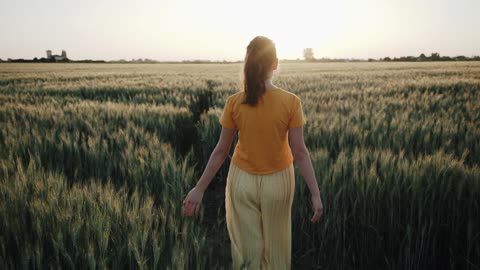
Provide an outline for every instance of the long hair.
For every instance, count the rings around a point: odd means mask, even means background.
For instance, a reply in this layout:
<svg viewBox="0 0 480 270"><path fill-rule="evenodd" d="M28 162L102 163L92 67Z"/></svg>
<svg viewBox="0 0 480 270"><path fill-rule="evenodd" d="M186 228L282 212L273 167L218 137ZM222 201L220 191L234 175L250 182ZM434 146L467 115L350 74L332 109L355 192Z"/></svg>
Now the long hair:
<svg viewBox="0 0 480 270"><path fill-rule="evenodd" d="M245 59L243 74L243 89L245 93L245 98L242 104L247 104L253 106L255 106L258 102L259 97L266 91L264 82L268 77L274 62L277 58L275 45L273 41L263 36L257 36L248 44Z"/></svg>

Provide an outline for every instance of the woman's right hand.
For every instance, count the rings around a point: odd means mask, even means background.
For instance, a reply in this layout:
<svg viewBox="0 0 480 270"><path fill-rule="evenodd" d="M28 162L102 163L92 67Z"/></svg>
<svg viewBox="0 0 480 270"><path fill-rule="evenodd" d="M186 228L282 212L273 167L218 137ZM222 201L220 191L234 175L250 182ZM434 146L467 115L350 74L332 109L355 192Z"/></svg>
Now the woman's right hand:
<svg viewBox="0 0 480 270"><path fill-rule="evenodd" d="M312 209L314 213L314 214L310 221L312 222L310 223L315 223L319 220L323 213L323 204L321 199L320 194L316 195L312 195L311 199L312 201Z"/></svg>
<svg viewBox="0 0 480 270"><path fill-rule="evenodd" d="M194 187L194 188L190 190L186 197L183 201L183 215L188 217L194 214L198 214L200 210L200 206L204 195L204 190L197 188L199 187Z"/></svg>

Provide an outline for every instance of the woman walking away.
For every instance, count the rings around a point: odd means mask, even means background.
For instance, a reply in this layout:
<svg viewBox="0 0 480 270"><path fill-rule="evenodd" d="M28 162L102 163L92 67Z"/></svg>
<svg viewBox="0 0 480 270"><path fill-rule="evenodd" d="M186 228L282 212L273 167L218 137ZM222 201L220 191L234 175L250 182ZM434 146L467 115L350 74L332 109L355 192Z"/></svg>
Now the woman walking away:
<svg viewBox="0 0 480 270"><path fill-rule="evenodd" d="M243 90L228 97L220 121L222 128L219 140L198 183L188 194L183 201L183 213L186 217L198 213L205 190L229 153L232 142L237 131L240 137L234 151L227 178L225 200L227 228L231 242L232 265L234 270L245 269L283 270L291 268L291 210L295 188L293 160L297 163L311 193L313 216L310 221L315 224L323 214L323 207L309 152L304 144L303 127L306 121L303 113L301 101L297 96L272 84L273 71L279 66L274 42L265 37L257 36L248 44L244 66Z"/></svg>

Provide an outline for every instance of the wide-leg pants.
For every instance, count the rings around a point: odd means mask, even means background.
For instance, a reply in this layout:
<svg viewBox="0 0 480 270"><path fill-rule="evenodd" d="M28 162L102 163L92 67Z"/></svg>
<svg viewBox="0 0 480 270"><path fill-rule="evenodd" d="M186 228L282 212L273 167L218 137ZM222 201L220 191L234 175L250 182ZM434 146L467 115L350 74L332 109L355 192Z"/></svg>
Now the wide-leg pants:
<svg viewBox="0 0 480 270"><path fill-rule="evenodd" d="M268 175L253 175L239 168L232 161L228 172L225 195L226 221L231 243L232 270L246 269L251 270L287 270L291 269L291 209L293 201L295 188L295 182L293 164L281 171Z"/></svg>

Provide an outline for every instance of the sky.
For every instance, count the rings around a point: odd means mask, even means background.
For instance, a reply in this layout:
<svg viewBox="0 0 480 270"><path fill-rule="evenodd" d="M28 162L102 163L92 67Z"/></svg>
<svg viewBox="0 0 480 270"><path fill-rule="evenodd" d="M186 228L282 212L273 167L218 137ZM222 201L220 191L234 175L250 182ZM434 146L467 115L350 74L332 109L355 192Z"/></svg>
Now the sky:
<svg viewBox="0 0 480 270"><path fill-rule="evenodd" d="M77 60L83 59L110 60L146 58L163 61L198 60L221 60L234 61L243 60L247 44L257 35L267 36L275 42L279 59L303 59L303 48L312 48L316 58L377 58L438 53L449 56L465 55L472 56L480 55L480 16L475 15L480 11L480 0L297 0L293 1L271 0L105 0L0 0L0 59L21 58L27 59L45 57L47 48L57 55L64 49L70 59Z"/></svg>

